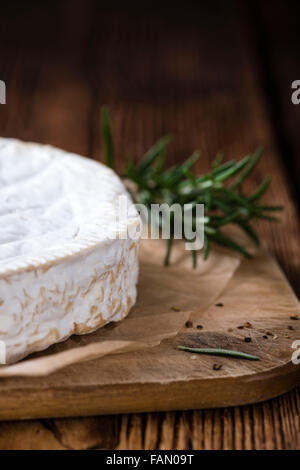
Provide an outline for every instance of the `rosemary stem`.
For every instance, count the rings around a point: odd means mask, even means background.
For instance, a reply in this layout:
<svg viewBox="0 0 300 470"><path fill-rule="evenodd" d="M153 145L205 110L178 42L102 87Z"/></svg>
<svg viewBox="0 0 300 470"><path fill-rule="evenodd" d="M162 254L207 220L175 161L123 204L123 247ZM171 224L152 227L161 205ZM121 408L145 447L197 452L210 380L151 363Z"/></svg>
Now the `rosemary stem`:
<svg viewBox="0 0 300 470"><path fill-rule="evenodd" d="M171 238L170 237L167 241L167 250L164 262L165 267L166 266L170 265L169 264L170 255L172 246L173 239Z"/></svg>

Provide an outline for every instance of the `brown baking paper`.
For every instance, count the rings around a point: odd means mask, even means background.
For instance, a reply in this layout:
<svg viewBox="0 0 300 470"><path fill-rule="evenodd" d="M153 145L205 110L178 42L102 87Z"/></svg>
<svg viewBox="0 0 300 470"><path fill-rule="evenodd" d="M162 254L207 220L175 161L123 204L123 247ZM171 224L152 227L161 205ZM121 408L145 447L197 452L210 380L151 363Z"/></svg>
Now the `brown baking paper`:
<svg viewBox="0 0 300 470"><path fill-rule="evenodd" d="M207 261L203 261L199 252L197 269L192 269L192 259L189 251L184 250L184 243L177 241L172 250L170 266L164 268L163 263L165 252L165 242L161 240L142 240L140 251L140 272L138 288L138 299L136 305L122 322L110 324L89 335L72 337L66 341L52 346L46 351L36 354L17 364L0 368L0 377L21 376L45 376L72 364L95 359L112 354L122 354L148 348L156 348L163 340L174 337L179 333L193 312L201 313L214 303L226 287L232 276L240 264L240 258L237 254L220 250L212 251Z"/></svg>

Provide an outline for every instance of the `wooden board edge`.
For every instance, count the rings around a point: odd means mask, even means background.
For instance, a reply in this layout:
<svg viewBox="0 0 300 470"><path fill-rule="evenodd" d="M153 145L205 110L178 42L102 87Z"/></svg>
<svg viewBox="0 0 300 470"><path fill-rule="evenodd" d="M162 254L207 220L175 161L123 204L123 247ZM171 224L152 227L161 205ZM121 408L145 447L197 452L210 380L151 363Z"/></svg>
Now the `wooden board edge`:
<svg viewBox="0 0 300 470"><path fill-rule="evenodd" d="M83 386L76 389L65 388L33 390L19 390L14 393L10 390L7 394L2 393L0 397L0 420L21 420L43 418L51 418L114 414L125 413L168 411L227 407L245 405L264 401L274 398L291 390L300 383L300 367L288 363L283 366L277 367L269 371L240 378L236 377L219 378L207 380L194 380L168 383L120 384L112 386Z"/></svg>

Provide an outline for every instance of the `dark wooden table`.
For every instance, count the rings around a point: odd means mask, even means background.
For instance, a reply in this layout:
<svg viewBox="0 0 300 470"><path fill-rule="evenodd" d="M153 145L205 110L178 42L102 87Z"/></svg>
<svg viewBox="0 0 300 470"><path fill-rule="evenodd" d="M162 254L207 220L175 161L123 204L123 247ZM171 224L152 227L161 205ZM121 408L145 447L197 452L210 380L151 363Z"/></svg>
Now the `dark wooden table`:
<svg viewBox="0 0 300 470"><path fill-rule="evenodd" d="M7 84L7 104L0 106L0 135L48 143L100 160L99 118L101 105L108 104L111 108L116 145L117 168L121 173L126 156L139 155L159 136L170 131L177 135L176 143L171 145L170 164L181 160L198 147L203 151L198 170L205 171L220 148L230 157L241 157L261 144L265 149L265 157L249 185L249 189L266 174L272 174L273 181L268 200L286 206L281 225L260 225L260 233L279 261L298 295L300 291L300 236L296 199L300 174L297 152L300 148L299 126L300 108L291 104L291 82L299 77L297 34L299 15L298 2L214 2L211 6L202 2L173 2L147 3L115 2L111 8L96 1L75 1L49 2L31 2L10 3L0 11L0 78ZM300 394L297 390L265 403L235 408L98 417L41 420L24 422L5 422L0 424L0 449L172 449L300 449Z"/></svg>

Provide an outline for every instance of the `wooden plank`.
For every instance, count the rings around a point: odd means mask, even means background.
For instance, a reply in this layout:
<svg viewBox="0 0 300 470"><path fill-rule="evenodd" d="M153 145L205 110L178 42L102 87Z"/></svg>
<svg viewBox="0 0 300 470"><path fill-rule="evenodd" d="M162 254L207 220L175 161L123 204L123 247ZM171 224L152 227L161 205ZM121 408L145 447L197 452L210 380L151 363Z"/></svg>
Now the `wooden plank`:
<svg viewBox="0 0 300 470"><path fill-rule="evenodd" d="M88 25L89 39L84 48L84 56L90 59L85 87L91 87L90 108L83 136L80 123L76 129L69 114L59 126L55 127L56 118L71 102L62 93L52 98L55 109L48 137L47 109L42 98L36 98L35 125L26 121L36 88L35 82L22 93L21 72L26 77L30 76L30 50L26 38L29 30L35 32L38 24L41 39L44 29L53 39L60 30L59 42L41 44L41 52L31 63L40 64L42 54L65 62L68 69L68 49L62 57L64 24L56 25L57 17L47 23L32 22L31 28L26 28L26 11L19 21L23 28L17 41L3 57L10 57L12 64L4 60L11 106L0 110L1 133L34 140L43 140L58 144L67 149L87 153L91 144L95 156L99 159L99 105L105 101L112 106L118 154L139 153L163 132L174 131L178 134L177 144L173 146L173 161L180 159L197 146L203 149L202 171L216 151L222 148L233 156L239 156L261 143L266 147L267 157L255 179L269 170L276 178L270 198L287 205L283 224L278 227L261 227L263 236L279 259L294 287L299 294L299 232L297 219L283 166L280 162L272 129L268 124L268 114L256 75L254 55L245 38L244 24L240 25L239 6L226 7L218 4L218 17L214 4L213 9L201 5L198 10L191 8L171 14L150 12L148 19L140 12L107 13L94 9L92 22ZM283 397L261 405L221 410L196 411L187 415L181 412L126 416L116 422L114 417L43 421L41 427L51 431L48 439L43 431L36 433L36 422L0 424L0 448L20 448L20 433L28 435L28 446L52 448L56 445L75 448L93 447L87 435L94 432L97 447L113 448L118 444L123 448L180 448L220 448L233 443L234 448L299 448L299 392L295 391ZM74 99L73 110L77 116L86 105L80 93L80 100ZM79 74L75 48L75 63L68 77L68 88L72 85L72 75ZM260 441L256 436L257 422L268 430ZM45 64L44 81L52 70L51 61ZM66 7L66 16L72 18L73 2ZM235 440L230 442L223 437L235 433ZM93 69L96 54L98 58L98 73ZM145 438L142 439L139 426L145 426ZM49 90L49 85L44 88L44 98ZM75 431L77 425L87 432ZM123 162L120 158L118 169L122 168ZM224 418L225 414L229 416L224 427ZM39 121L43 130L37 129ZM22 113L18 118L17 109Z"/></svg>

